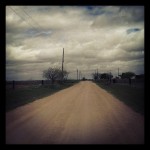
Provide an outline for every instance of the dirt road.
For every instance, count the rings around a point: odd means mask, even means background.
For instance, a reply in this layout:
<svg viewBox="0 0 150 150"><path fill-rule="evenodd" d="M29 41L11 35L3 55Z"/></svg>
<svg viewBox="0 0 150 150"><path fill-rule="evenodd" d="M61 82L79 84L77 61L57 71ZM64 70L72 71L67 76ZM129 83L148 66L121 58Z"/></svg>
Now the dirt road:
<svg viewBox="0 0 150 150"><path fill-rule="evenodd" d="M56 93L52 95L42 99L38 100L26 105L19 107L16 109L7 113L6 114L6 143L9 144L140 144L144 143L144 117L141 115L133 111L127 106L120 101L115 98L104 90L100 88L95 84L89 81L83 81L71 87Z"/></svg>

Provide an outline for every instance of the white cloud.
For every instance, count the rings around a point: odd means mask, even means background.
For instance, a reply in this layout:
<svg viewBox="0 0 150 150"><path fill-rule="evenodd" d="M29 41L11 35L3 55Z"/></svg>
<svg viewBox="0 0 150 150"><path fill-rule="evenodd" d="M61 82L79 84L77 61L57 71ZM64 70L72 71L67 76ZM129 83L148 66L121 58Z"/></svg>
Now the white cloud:
<svg viewBox="0 0 150 150"><path fill-rule="evenodd" d="M65 47L65 62L64 67L71 72L70 76L75 77L75 73L77 68L81 70L85 76L90 76L89 74L97 68L102 71L107 71L111 70L115 75L118 67L122 68L122 71L135 71L135 73L143 73L144 69L143 63L144 55L144 18L142 19L144 7L136 7L102 6L94 6L91 8L79 6L11 6L7 6L6 9L6 69L6 79L25 79L34 78L36 73L36 78L42 78L41 74L42 70L47 69L50 65L61 66L62 50ZM127 34L127 31L134 28L138 28L138 31ZM139 16L136 15L140 12Z"/></svg>

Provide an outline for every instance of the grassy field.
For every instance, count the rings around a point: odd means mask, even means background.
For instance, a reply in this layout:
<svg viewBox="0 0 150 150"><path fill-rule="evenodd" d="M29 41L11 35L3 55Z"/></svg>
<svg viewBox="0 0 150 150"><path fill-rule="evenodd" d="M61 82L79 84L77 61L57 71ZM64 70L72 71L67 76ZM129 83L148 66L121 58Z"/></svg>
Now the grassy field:
<svg viewBox="0 0 150 150"><path fill-rule="evenodd" d="M144 114L144 87L136 87L128 85L115 84L107 85L103 83L97 83L97 85L98 85L102 88L106 90L117 98L122 101L129 106L135 111L142 114L143 116Z"/></svg>
<svg viewBox="0 0 150 150"><path fill-rule="evenodd" d="M6 89L6 111L12 110L13 109L17 107L31 102L50 95L61 90L69 87L78 82L76 81L68 81L67 83L63 84L55 84L52 88L52 85L47 85L39 86L35 85L20 87L22 88L17 88L13 90L12 88L10 89ZM139 113L144 114L144 87L136 87L127 85L115 84L107 85L104 83L95 83L98 85L102 88L106 90L123 102L128 105L134 110Z"/></svg>
<svg viewBox="0 0 150 150"><path fill-rule="evenodd" d="M53 85L34 86L36 85L27 86L19 88L17 88L13 90L12 88L10 89L6 89L6 111L9 111L19 106L29 103L33 101L50 95L61 90L69 87L75 84L76 83L78 82L74 81L71 81L73 82L70 82L62 84L56 84L52 86Z"/></svg>

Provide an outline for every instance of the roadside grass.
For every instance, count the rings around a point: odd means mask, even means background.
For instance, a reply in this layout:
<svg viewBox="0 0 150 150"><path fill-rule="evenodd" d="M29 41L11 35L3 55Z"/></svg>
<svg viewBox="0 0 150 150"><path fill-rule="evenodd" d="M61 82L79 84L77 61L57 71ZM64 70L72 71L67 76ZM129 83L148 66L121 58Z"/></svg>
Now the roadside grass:
<svg viewBox="0 0 150 150"><path fill-rule="evenodd" d="M135 111L143 115L144 115L144 87L141 88L128 85L115 84L107 85L104 83L96 83L96 84L110 93L117 98L122 101L129 106Z"/></svg>
<svg viewBox="0 0 150 150"><path fill-rule="evenodd" d="M39 99L53 94L61 90L69 87L75 85L73 84L77 83L76 81L72 81L72 82L65 83L63 84L59 84L38 86L32 85L27 87L15 89L6 89L6 111L9 111L19 106L24 105L28 103L32 102Z"/></svg>

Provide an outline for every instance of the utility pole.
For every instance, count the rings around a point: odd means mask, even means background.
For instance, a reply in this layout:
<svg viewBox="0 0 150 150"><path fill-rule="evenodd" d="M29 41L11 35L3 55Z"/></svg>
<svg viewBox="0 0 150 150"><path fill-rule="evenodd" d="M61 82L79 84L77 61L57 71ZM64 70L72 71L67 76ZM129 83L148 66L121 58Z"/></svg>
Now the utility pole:
<svg viewBox="0 0 150 150"><path fill-rule="evenodd" d="M110 71L110 85L111 83L111 69Z"/></svg>
<svg viewBox="0 0 150 150"><path fill-rule="evenodd" d="M78 68L77 70L77 81L78 79Z"/></svg>
<svg viewBox="0 0 150 150"><path fill-rule="evenodd" d="M63 69L64 57L64 49L63 47L63 51L62 62L62 82L63 80Z"/></svg>

